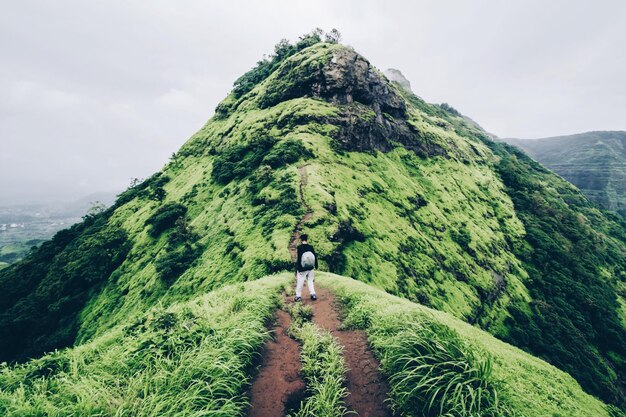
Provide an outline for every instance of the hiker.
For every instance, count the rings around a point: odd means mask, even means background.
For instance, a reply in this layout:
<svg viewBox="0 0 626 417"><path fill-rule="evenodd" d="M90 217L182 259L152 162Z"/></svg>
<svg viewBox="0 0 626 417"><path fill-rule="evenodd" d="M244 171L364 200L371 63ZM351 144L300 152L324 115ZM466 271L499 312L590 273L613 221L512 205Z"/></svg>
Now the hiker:
<svg viewBox="0 0 626 417"><path fill-rule="evenodd" d="M311 300L317 300L314 287L314 269L318 268L318 263L314 248L308 243L308 237L305 233L300 236L301 243L297 248L296 275L297 281L295 302L302 301L302 290L305 278L307 279L308 287Z"/></svg>

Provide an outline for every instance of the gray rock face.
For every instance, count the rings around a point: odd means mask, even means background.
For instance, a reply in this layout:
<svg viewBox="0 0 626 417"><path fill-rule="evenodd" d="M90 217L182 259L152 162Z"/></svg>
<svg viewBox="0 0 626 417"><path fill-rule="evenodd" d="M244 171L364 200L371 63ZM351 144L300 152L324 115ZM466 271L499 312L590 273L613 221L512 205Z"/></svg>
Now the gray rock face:
<svg viewBox="0 0 626 417"><path fill-rule="evenodd" d="M393 88L383 75L378 71L364 58L351 49L343 48L334 52L333 56L323 69L324 83L319 92L321 97L341 105L341 117L337 121L341 129L335 138L344 149L362 151L378 150L384 152L390 151L399 143L421 156L443 155L444 151L428 139L428 137L407 122L405 101Z"/></svg>
<svg viewBox="0 0 626 417"><path fill-rule="evenodd" d="M288 62L279 69L271 91L267 91L260 101L261 107L268 107L289 99L308 96L326 100L338 106L341 114L332 120L327 119L322 122L336 124L340 128L334 138L342 149L353 151L369 151L378 150L384 152L390 151L399 143L421 156L443 155L444 151L424 134L407 122L407 110L404 98L399 95L395 87L363 57L350 48L344 47L333 49L331 57L324 62Z"/></svg>
<svg viewBox="0 0 626 417"><path fill-rule="evenodd" d="M343 48L334 52L332 58L323 68L324 79L320 93L322 97L329 99L340 104L348 104L354 101L370 106L377 113L379 123L383 112L395 117L403 117L406 112L404 101L396 92L391 89L389 84L373 66L364 58L351 49Z"/></svg>
<svg viewBox="0 0 626 417"><path fill-rule="evenodd" d="M390 81L398 83L402 88L408 92L412 92L411 86L409 80L404 76L400 70L392 68L388 68L384 73Z"/></svg>

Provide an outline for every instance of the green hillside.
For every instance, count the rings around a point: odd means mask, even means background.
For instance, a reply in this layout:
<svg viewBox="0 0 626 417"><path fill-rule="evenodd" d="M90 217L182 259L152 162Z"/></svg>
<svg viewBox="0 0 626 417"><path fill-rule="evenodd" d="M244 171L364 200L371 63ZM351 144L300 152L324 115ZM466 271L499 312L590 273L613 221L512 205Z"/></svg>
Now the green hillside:
<svg viewBox="0 0 626 417"><path fill-rule="evenodd" d="M514 139L503 139L508 143L519 147L535 159L569 181L576 186L592 201L609 210L616 211L626 218L626 131L600 131L532 140Z"/></svg>
<svg viewBox="0 0 626 417"><path fill-rule="evenodd" d="M626 351L626 231L621 223L597 209L574 187L512 147L491 141L484 132L451 109L429 104L393 84L352 49L311 34L294 44L278 43L273 55L242 76L205 126L190 139L160 172L122 193L113 207L61 232L23 260L0 271L0 334L0 361L25 361L57 348L77 346L72 352L90 349L151 308L189 301L228 284L251 281L292 267L288 247L293 231L308 210L312 215L303 225L319 251L321 269L351 277L387 292L452 315L538 356L573 376L587 392L613 404L624 400Z"/></svg>
<svg viewBox="0 0 626 417"><path fill-rule="evenodd" d="M279 304L279 293L285 285L291 285L292 274L284 273L243 284L233 284L167 308L155 307L144 313L129 317L125 324L118 325L86 344L47 355L18 366L0 368L0 412L6 416L29 415L125 415L142 416L165 415L212 415L228 417L246 415L246 394L254 359L269 335L265 325ZM346 312L346 325L365 329L377 355L383 359L383 371L389 380L407 375L392 365L401 358L398 346L417 348L435 340L449 349L455 348L460 361L487 360L492 368L481 373L487 388L497 393L500 415L532 416L609 416L609 412L601 402L582 391L573 378L552 366L492 337L486 333L447 314L400 299L348 278L324 273L318 275L318 284L329 287L339 295ZM404 386L399 382L393 385L392 404L406 416L414 415L399 392Z"/></svg>

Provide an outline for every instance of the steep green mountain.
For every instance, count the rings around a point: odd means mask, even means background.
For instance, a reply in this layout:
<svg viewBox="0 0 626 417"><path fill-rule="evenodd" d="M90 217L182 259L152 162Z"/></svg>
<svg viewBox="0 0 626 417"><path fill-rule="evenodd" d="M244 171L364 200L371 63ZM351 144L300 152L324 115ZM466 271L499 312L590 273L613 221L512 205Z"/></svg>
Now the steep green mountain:
<svg viewBox="0 0 626 417"><path fill-rule="evenodd" d="M626 131L597 131L565 136L552 137L533 140L515 139L502 139L508 143L519 147L535 159L569 181L576 186L592 201L609 210L616 211L626 218Z"/></svg>
<svg viewBox="0 0 626 417"><path fill-rule="evenodd" d="M620 221L598 210L576 188L513 147L492 141L485 132L446 106L431 105L389 81L364 58L350 48L333 42L323 42L313 33L293 45L281 41L273 55L242 76L205 126L195 134L160 172L122 193L113 207L59 233L26 258L0 272L0 361L24 361L54 349L96 343L154 306L186 301L228 284L254 280L292 267L288 248L294 229L299 225L307 231L319 252L321 269L351 277L395 295L449 313L535 355L572 375L588 393L617 404L624 398L626 347L626 231Z"/></svg>

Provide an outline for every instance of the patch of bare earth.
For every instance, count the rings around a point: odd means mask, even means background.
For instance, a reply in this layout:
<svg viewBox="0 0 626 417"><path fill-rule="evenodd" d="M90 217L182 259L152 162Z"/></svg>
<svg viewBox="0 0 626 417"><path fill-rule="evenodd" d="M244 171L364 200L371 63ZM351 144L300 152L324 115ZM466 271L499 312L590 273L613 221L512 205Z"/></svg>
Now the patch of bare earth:
<svg viewBox="0 0 626 417"><path fill-rule="evenodd" d="M254 417L282 417L287 409L295 408L300 402L304 395L305 384L301 376L300 348L298 343L287 335L287 330L291 322L289 314L282 310L278 310L276 325L274 329L274 339L268 342L264 349L261 367L259 373L253 382L250 391L250 399L251 405L247 416Z"/></svg>

